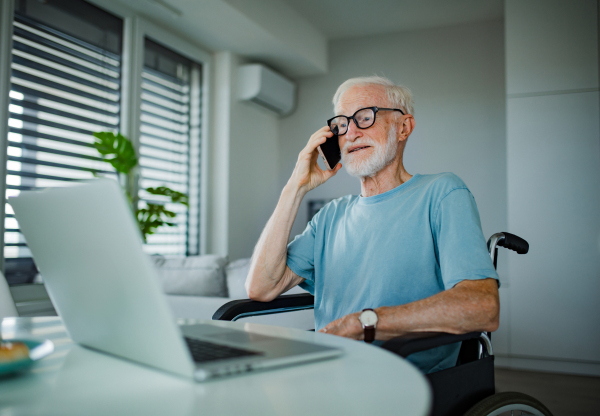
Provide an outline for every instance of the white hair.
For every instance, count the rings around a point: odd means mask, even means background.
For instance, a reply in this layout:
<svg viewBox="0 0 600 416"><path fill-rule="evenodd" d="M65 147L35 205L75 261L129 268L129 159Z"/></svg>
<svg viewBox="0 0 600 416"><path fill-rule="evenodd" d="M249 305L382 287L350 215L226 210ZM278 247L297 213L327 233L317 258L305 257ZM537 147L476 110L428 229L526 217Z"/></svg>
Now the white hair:
<svg viewBox="0 0 600 416"><path fill-rule="evenodd" d="M338 104L341 97L346 91L352 87L357 86L376 85L384 87L388 99L391 107L395 108L399 108L405 112L405 114L413 114L414 110L413 105L412 93L409 89L403 86L394 84L392 81L387 78L378 76L370 76L366 77L360 77L352 78L347 80L339 86L333 98L334 111Z"/></svg>

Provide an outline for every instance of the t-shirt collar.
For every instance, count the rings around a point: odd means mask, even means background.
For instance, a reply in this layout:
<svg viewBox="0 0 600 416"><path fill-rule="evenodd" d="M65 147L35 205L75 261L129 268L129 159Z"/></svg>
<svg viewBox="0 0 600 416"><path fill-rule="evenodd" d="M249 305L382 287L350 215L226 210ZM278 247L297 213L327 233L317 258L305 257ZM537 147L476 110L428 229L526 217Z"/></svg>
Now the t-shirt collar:
<svg viewBox="0 0 600 416"><path fill-rule="evenodd" d="M376 195L369 197L364 197L361 195L359 195L358 204L363 205L369 205L374 204L388 200L409 187L415 182L417 177L421 175L415 173L409 180L398 186L388 191L381 194Z"/></svg>

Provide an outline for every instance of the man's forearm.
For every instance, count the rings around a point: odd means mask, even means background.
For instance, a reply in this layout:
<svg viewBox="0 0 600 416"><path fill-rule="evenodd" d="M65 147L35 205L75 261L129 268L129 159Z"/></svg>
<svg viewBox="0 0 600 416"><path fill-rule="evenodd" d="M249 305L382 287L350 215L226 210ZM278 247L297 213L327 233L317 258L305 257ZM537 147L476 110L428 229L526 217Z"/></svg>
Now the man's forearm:
<svg viewBox="0 0 600 416"><path fill-rule="evenodd" d="M498 328L499 318L499 301L496 279L486 279L474 281L463 281L453 288L422 300L403 305L376 309L380 319L377 328L377 339L385 340L413 332L444 332L458 334L467 333L473 331L494 331Z"/></svg>
<svg viewBox="0 0 600 416"><path fill-rule="evenodd" d="M285 276L287 255L287 245L293 224L301 202L306 192L290 181L284 188L274 212L264 229L256 246L252 257L250 271L246 283L246 289L250 298L255 300L268 301L277 296L285 290L290 282L285 282L284 277L288 278L291 276Z"/></svg>
<svg viewBox="0 0 600 416"><path fill-rule="evenodd" d="M499 320L499 300L497 284L495 279L488 278L481 280L464 280L453 288L424 299L403 305L387 307L380 307L375 309L379 319L377 324L376 335L376 340L387 340L395 337L417 332L443 332L459 334L475 331L494 331L498 328ZM356 339L363 339L364 332L358 318L360 311L345 316L327 325L320 331Z"/></svg>

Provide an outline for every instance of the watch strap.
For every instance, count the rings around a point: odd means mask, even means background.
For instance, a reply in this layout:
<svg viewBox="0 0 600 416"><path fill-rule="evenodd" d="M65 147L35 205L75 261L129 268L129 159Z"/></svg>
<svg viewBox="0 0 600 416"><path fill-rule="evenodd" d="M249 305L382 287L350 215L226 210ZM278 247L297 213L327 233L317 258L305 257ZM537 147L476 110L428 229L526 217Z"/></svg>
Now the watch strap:
<svg viewBox="0 0 600 416"><path fill-rule="evenodd" d="M375 337L375 327L373 326L365 326L364 329L364 342L368 343L372 343L374 341Z"/></svg>

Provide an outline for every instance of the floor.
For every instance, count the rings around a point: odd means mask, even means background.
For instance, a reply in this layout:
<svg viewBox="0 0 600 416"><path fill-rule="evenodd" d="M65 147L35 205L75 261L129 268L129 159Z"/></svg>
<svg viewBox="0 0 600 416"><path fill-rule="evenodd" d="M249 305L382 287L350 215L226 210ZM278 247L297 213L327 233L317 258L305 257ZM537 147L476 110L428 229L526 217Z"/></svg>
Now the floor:
<svg viewBox="0 0 600 416"><path fill-rule="evenodd" d="M600 377L594 377L559 374L495 368L496 392L514 391L521 392L534 397L544 404L555 416L600 416Z"/></svg>

